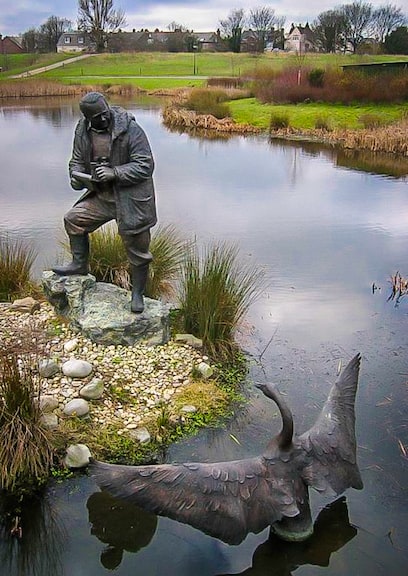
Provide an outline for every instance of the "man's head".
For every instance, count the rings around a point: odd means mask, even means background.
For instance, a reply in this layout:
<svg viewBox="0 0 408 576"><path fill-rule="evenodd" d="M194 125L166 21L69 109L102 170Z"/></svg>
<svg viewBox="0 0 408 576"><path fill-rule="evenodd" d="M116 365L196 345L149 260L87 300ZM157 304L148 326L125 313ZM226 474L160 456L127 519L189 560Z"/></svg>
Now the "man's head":
<svg viewBox="0 0 408 576"><path fill-rule="evenodd" d="M88 92L81 100L79 106L81 111L87 120L90 122L91 126L97 130L106 130L109 126L111 118L111 112L108 104L104 96L98 92Z"/></svg>

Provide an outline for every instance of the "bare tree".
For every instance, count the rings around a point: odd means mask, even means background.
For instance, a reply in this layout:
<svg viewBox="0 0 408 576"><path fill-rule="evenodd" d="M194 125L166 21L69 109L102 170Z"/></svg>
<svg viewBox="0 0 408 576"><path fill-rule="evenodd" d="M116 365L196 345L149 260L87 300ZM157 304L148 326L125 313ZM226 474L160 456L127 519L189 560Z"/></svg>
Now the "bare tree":
<svg viewBox="0 0 408 576"><path fill-rule="evenodd" d="M259 52L263 52L264 50L272 29L275 25L277 18L274 9L266 6L262 6L250 10L250 13L248 21L249 26L254 32L256 36L257 50Z"/></svg>
<svg viewBox="0 0 408 576"><path fill-rule="evenodd" d="M226 41L231 51L236 53L240 52L241 48L241 44L242 30L245 23L245 11L241 8L239 9L233 9L229 14L225 20L220 20L220 25L222 32L222 36Z"/></svg>
<svg viewBox="0 0 408 576"><path fill-rule="evenodd" d="M32 53L36 52L37 49L38 35L37 29L33 27L33 28L28 29L27 31L22 34L22 42L24 50L28 53Z"/></svg>
<svg viewBox="0 0 408 576"><path fill-rule="evenodd" d="M91 39L95 42L97 51L103 51L107 43L107 37L109 33L118 31L122 26L126 26L125 14L122 9L115 10L113 4L113 0L78 0L78 28L89 33Z"/></svg>
<svg viewBox="0 0 408 576"><path fill-rule="evenodd" d="M339 48L344 46L346 31L346 24L343 12L340 10L329 10L319 14L316 19L312 24L311 28L315 36L315 40L317 45L320 50L327 53L334 52Z"/></svg>
<svg viewBox="0 0 408 576"><path fill-rule="evenodd" d="M72 22L69 20L55 16L50 16L40 27L37 34L37 41L39 52L52 52L56 51L57 43L62 33L72 27Z"/></svg>
<svg viewBox="0 0 408 576"><path fill-rule="evenodd" d="M407 20L406 16L403 14L402 9L395 5L387 4L380 7L373 12L373 27L375 36L379 42L383 43L387 35L397 28L406 24Z"/></svg>
<svg viewBox="0 0 408 576"><path fill-rule="evenodd" d="M352 45L354 54L356 52L358 47L364 40L365 34L369 34L373 19L373 9L371 3L367 3L360 0L351 4L342 5L342 10L345 20L348 40Z"/></svg>

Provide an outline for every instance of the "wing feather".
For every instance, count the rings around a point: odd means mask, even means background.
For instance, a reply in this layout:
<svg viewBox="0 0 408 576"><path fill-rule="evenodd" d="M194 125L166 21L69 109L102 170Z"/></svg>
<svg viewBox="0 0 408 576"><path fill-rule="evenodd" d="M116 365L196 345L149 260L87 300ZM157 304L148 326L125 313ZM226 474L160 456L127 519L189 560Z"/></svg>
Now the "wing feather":
<svg viewBox="0 0 408 576"><path fill-rule="evenodd" d="M321 492L340 494L350 487L362 489L362 482L356 459L355 418L355 399L357 388L361 356L357 354L344 369L331 389L329 396L314 426L298 438L301 446L306 451L306 463L302 472L302 477L306 484Z"/></svg>
<svg viewBox="0 0 408 576"><path fill-rule="evenodd" d="M230 544L239 544L249 532L257 533L285 516L293 517L299 513L292 483L270 476L271 468L262 456L234 462L172 464L141 466L122 466L103 463L92 460L90 464L90 470L98 485L114 496L131 501L144 509L191 525Z"/></svg>

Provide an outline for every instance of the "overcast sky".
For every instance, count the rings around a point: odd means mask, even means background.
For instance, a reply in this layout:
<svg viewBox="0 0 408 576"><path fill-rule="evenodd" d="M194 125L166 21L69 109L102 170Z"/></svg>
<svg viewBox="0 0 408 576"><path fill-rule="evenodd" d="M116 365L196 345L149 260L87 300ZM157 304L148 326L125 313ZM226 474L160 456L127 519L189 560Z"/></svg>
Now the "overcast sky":
<svg viewBox="0 0 408 576"><path fill-rule="evenodd" d="M167 0L114 0L114 7L124 9L127 22L127 30L146 28L150 30L157 28L165 31L170 22L175 21L197 32L215 31L219 25L219 20L227 17L232 9L243 8L248 12L252 8L260 6L268 6L274 9L276 14L286 17L286 27L289 27L291 22L305 24L308 20L310 24L319 13L332 8L340 4L351 3L353 0L277 0L273 2L258 0ZM37 28L51 16L70 19L73 23L75 29L78 4L77 0L0 0L0 34L7 35L17 35L33 27ZM371 4L375 7L390 3L402 8L404 12L408 12L408 0L371 0Z"/></svg>

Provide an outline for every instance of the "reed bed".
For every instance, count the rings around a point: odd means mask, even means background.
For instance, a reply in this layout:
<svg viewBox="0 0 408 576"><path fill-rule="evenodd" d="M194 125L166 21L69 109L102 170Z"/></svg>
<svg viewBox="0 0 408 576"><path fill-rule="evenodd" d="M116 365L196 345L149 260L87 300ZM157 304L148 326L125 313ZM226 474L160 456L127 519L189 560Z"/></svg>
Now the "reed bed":
<svg viewBox="0 0 408 576"><path fill-rule="evenodd" d="M219 119L210 114L197 114L196 112L183 108L179 108L175 106L168 106L163 110L162 115L163 121L165 125L171 128L201 129L210 130L217 132L238 133L242 134L259 133L260 129L254 126L246 124L238 124L230 117Z"/></svg>
<svg viewBox="0 0 408 576"><path fill-rule="evenodd" d="M57 82L42 80L25 80L20 80L0 82L0 98L14 98L37 97L64 96L74 96L81 95L87 92L90 88L86 86L76 85L67 85Z"/></svg>
<svg viewBox="0 0 408 576"><path fill-rule="evenodd" d="M399 121L382 127L366 129L359 129L355 130L347 129L335 129L328 131L323 129L305 130L297 130L291 127L281 130L270 130L270 134L271 138L290 138L313 139L334 145L344 149L354 149L402 155L408 158L408 119L403 119Z"/></svg>

